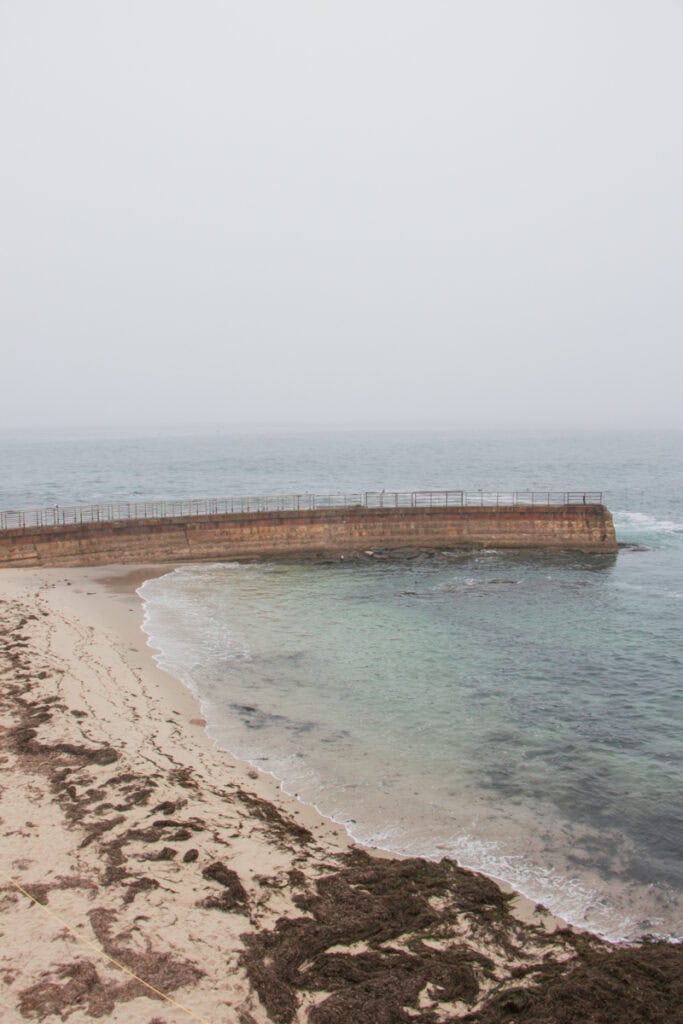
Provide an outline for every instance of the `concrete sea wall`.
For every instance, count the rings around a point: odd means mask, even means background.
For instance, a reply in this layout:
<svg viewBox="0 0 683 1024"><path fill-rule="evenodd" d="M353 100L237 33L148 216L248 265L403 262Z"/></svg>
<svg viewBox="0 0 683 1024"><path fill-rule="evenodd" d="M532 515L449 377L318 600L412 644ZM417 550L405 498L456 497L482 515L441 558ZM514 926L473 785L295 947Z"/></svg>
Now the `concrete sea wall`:
<svg viewBox="0 0 683 1024"><path fill-rule="evenodd" d="M612 553L618 549L611 515L606 506L589 504L444 508L344 508L309 511L264 512L84 523L0 530L0 567L41 566L79 566L213 560L235 560L318 554L342 554L374 549L424 548L433 549L490 547Z"/></svg>

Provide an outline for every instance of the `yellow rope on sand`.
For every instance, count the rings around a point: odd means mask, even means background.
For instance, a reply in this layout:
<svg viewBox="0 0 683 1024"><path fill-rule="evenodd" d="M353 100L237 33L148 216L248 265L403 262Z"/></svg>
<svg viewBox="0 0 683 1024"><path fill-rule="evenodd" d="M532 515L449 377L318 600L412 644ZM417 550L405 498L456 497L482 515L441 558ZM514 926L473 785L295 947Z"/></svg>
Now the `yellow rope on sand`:
<svg viewBox="0 0 683 1024"><path fill-rule="evenodd" d="M119 961L107 954L100 946L81 936L62 918L39 901L9 875L0 869L0 875L12 886L62 925L66 930L72 934L77 941L93 950L99 955L105 958L121 970L157 996L202 1024L211 1024L208 1020L178 1002L141 978Z"/></svg>

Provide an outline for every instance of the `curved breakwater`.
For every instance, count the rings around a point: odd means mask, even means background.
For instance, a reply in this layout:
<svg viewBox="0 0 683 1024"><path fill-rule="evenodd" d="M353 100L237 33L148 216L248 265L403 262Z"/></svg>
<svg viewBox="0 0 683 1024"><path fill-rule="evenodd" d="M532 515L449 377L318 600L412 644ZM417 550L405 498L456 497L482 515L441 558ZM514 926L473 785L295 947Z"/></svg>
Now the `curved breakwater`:
<svg viewBox="0 0 683 1024"><path fill-rule="evenodd" d="M63 566L318 556L324 554L356 553L375 548L383 550L498 547L506 549L565 550L616 554L617 546L610 511L601 504L548 503L541 495L542 503L448 505L448 492L426 492L427 505L414 504L423 495L394 493L398 504L381 505L358 505L343 505L354 497L326 496L336 503L331 507L315 507L318 499L313 499L311 508L208 513L219 501L90 506L0 513L0 567ZM244 500L243 505L296 505L300 496ZM197 505L197 510L177 516L173 510L184 505ZM223 507L233 505L232 498L219 502ZM138 510L151 512L139 519ZM398 505L399 496L409 503ZM19 526L5 528L14 521Z"/></svg>
<svg viewBox="0 0 683 1024"><path fill-rule="evenodd" d="M680 621L683 590L683 435L679 432L350 431L336 432L185 430L93 436L91 429L75 434L1 438L0 508L175 499L186 494L287 494L314 491L461 487L469 491L572 486L603 491L623 550L607 563L598 556L534 556L487 552L455 558L329 566L188 567L144 586L148 631L163 663L199 695L215 741L278 775L286 788L342 821L357 839L437 857L447 854L507 879L567 917L615 937L650 931L680 935L682 749Z"/></svg>

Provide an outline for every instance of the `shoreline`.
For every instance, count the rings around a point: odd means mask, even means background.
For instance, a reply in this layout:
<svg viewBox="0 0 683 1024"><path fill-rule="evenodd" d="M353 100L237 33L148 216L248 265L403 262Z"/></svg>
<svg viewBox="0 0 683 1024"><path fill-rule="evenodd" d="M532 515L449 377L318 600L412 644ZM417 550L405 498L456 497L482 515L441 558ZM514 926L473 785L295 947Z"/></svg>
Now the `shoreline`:
<svg viewBox="0 0 683 1024"><path fill-rule="evenodd" d="M570 815L558 824L551 815L554 808L537 800L520 813L521 800L507 800L503 792L487 801L476 788L455 783L456 774L444 770L439 778L420 773L421 765L412 760L409 768L384 745L379 760L366 732L363 744L356 741L353 719L357 693L335 709L315 702L308 665L297 661L293 673L284 659L274 666L273 658L293 655L288 639L306 619L306 604L286 620L277 612L272 620L277 631L287 621L287 628L275 643L268 627L258 625L264 613L269 623L273 605L261 590L256 605L249 584L242 602L243 586L229 584L231 612L217 603L221 564L181 564L137 590L145 605L144 629L156 661L169 672L184 680L202 707L208 735L219 750L242 760L275 780L281 792L340 826L357 845L388 857L423 857L438 863L445 855L534 904L543 903L564 925L588 932L615 945L636 942L645 934L673 942L679 934L672 896L672 919L658 918L652 889L599 867L578 859L592 852L580 829L570 830ZM195 617L189 595L206 586L211 588L207 611L215 638L220 613L229 635L229 661L217 663L212 639L200 624L187 635L182 620ZM225 577L246 580L270 572L310 571L313 579L329 574L327 570L309 569L306 563L229 563ZM307 624L294 645L313 657L332 654L324 626ZM261 674L240 659L260 665L265 655L265 686ZM361 580L366 577L368 554L358 562ZM398 554L388 562L392 568L405 564ZM346 682L344 669L334 677L342 688ZM200 650L206 650L210 673L201 662ZM354 630L346 630L346 647L353 644ZM335 646L334 660L337 666L344 655ZM597 826L590 837L597 843L601 837ZM492 755L505 760L505 749ZM336 734L349 737L340 744ZM293 596L300 601L295 581ZM312 731L303 738L302 727Z"/></svg>
<svg viewBox="0 0 683 1024"><path fill-rule="evenodd" d="M335 837L348 845L349 849L360 848L377 857L406 860L411 856L386 847L369 844L356 837L345 823L325 813L318 806L285 789L285 782L275 773L218 745L206 732L207 722L198 698L172 673L159 667L155 653L158 649L151 644L144 626L144 599L138 591L147 580L165 575L187 563L177 563L134 568L129 572L130 567L117 567L118 571L114 576L102 578L99 582L126 597L133 595L141 606L140 633L147 638L141 650L142 655L148 657L151 665L169 682L169 697L179 699L179 704L189 700L196 710L196 717L190 720L191 724L196 724L203 744L220 758L229 758L253 781L255 772L265 782L268 788L272 786L287 805L290 813L310 824L322 823L333 830ZM532 922L536 917L537 902L516 888L504 878L472 867L465 867L469 871L486 876L514 899L516 914L524 921ZM547 925L557 929L567 928L580 933L594 934L588 929L573 924L545 908L542 915ZM602 936L595 937L617 944Z"/></svg>
<svg viewBox="0 0 683 1024"><path fill-rule="evenodd" d="M285 781L275 773L237 755L229 749L220 747L206 732L207 723L199 699L173 673L159 667L154 647L144 626L144 599L138 591L145 581L171 573L177 568L183 567L187 563L133 568L131 572L125 571L130 567L120 567L115 576L102 578L99 582L119 593L125 598L133 594L141 607L139 632L145 638L144 651L154 668L169 681L169 696L174 696L179 686L181 700L188 698L196 709L198 721L204 723L201 728L202 742L220 758L230 758L253 780L255 771L270 787L271 783L287 805L291 814L304 817L308 824L322 822L327 825L352 848L360 848L377 857L407 860L411 855L386 847L370 844L355 836L347 824L325 813L314 803L301 799L298 794L285 789ZM467 870L491 879L502 891L513 897L516 914L527 923L537 921L536 907L541 905L506 879L480 868L464 865L456 858L457 862ZM567 928L578 933L590 934L612 945L626 944L627 940L615 940L569 921L545 907L542 916L546 926L556 929ZM435 858L424 855L425 859L436 862Z"/></svg>
<svg viewBox="0 0 683 1024"><path fill-rule="evenodd" d="M3 668L1 823L4 850L0 904L2 999L10 998L7 1020L87 1021L102 1015L115 1022L149 1019L162 1010L165 1024L189 1019L187 1009L209 1021L223 1020L227 1009L240 1024L375 1020L358 1012L371 955L373 979L384 963L385 977L372 998L402 1014L405 1008L493 1021L488 1003L552 963L547 984L568 984L561 965L595 971L595 960L636 953L568 928L563 922L476 872L358 847L344 829L285 792L275 777L217 749L207 735L197 700L181 682L159 668L142 629L143 603L136 591L143 581L173 570L174 564L70 569L7 569L0 573ZM659 973L681 949L657 943L638 949ZM455 950L469 949L466 985L443 988L444 971L455 971ZM392 979L402 979L407 957L423 983L396 994ZM178 1008L143 987L145 981L182 1005ZM371 914L357 886L374 901ZM414 901L416 914L405 916L405 904ZM293 958L300 966L294 977L288 967ZM51 856L35 856L42 846Z"/></svg>
<svg viewBox="0 0 683 1024"><path fill-rule="evenodd" d="M125 644L124 663L139 674L166 712L182 718L182 723L173 723L176 729L182 724L188 732L187 742L220 764L224 762L240 783L257 789L261 797L286 804L288 812L307 825L328 825L334 838L350 846L357 845L342 826L325 817L313 807L300 801L284 791L275 776L228 752L218 749L206 732L202 710L197 699L180 680L157 664L154 651L143 628L144 603L137 591L143 582L173 572L177 563L139 566L115 566L5 570L0 575L0 589L5 577L16 572L18 581L35 575L37 584L52 586L58 590L60 606L77 615L88 627L115 637L119 644ZM137 658L140 664L131 666Z"/></svg>
<svg viewBox="0 0 683 1024"><path fill-rule="evenodd" d="M370 845L355 837L346 825L321 811L316 805L301 799L286 789L284 781L275 774L218 746L206 732L206 722L198 699L180 679L158 665L154 648L144 627L144 600L138 590L147 580L165 575L185 563L141 567L116 567L115 575L100 577L97 582L120 596L124 601L134 596L139 607L137 631L134 638L139 654L148 661L147 669L161 674L160 686L167 687L166 693L174 709L181 712L181 705L187 715L192 708L197 713L189 719L190 724L197 727L196 740L220 759L229 759L242 776L246 775L250 784L258 780L265 785L264 798L270 798L276 793L286 806L289 813L309 827L315 825L330 828L335 840L350 849L358 847L377 857L406 860L409 856L384 847ZM515 911L521 920L530 922L537 918L535 910L538 903L518 890L505 879L473 868L465 868L489 878L506 893L514 897ZM567 928L578 933L592 933L587 929L572 924L556 914L545 909L541 915L547 926L557 929ZM93 570L85 570L87 580ZM123 622L120 626L129 627L129 622Z"/></svg>

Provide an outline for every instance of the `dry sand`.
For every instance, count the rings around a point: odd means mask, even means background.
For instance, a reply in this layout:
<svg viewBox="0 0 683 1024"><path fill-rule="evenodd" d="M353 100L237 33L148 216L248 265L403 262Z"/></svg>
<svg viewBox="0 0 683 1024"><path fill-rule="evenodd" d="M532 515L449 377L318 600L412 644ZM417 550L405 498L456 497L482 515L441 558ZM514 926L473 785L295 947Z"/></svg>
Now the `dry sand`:
<svg viewBox="0 0 683 1024"><path fill-rule="evenodd" d="M0 1001L3 1024L25 1020L170 1024L198 1020L218 1024L305 1024L428 1024L463 1019L481 1022L677 1021L683 1004L681 948L660 944L618 949L566 928L543 910L452 863L393 859L359 850L339 828L282 794L274 780L214 749L205 734L198 707L183 686L156 667L141 631L142 608L134 587L169 567L0 571Z"/></svg>

